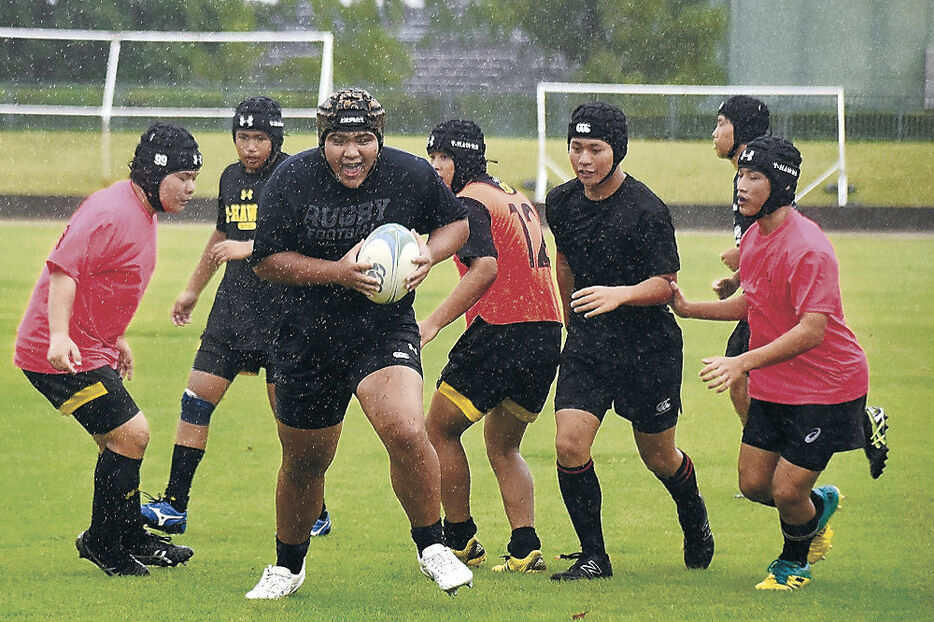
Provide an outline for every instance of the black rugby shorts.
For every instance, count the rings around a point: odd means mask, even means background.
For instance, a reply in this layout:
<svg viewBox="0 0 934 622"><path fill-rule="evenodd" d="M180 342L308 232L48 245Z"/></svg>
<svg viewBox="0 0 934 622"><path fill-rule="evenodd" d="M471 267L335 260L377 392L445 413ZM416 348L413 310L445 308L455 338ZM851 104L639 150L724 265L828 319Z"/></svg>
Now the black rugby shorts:
<svg viewBox="0 0 934 622"><path fill-rule="evenodd" d="M387 367L400 366L412 368L421 375L420 338L417 325L394 326L384 332L352 336L346 333L343 340L333 333L322 337L322 343L327 343L326 353L302 361L302 377L296 377L283 370L277 375L275 388L276 402L276 418L284 424L297 429L322 429L336 425L343 420L351 397L362 380L373 373Z"/></svg>
<svg viewBox="0 0 934 622"><path fill-rule="evenodd" d="M556 373L560 352L561 326L558 322L533 322L491 326L478 316L456 343L449 354L449 361L442 371L438 384L445 382L471 403L474 408L474 415L484 414L508 398L530 413L539 413L543 408Z"/></svg>
<svg viewBox="0 0 934 622"><path fill-rule="evenodd" d="M725 352L725 356L730 357L738 356L748 351L750 334L749 326L746 321L739 321L735 327L728 340Z"/></svg>
<svg viewBox="0 0 934 622"><path fill-rule="evenodd" d="M139 413L139 408L127 391L119 374L112 368L105 366L93 370L71 374L49 374L24 371L25 375L37 390L57 409L65 416L73 415L89 434L105 434L121 426Z"/></svg>
<svg viewBox="0 0 934 622"><path fill-rule="evenodd" d="M813 404L803 405L788 405L751 399L748 417L742 436L743 443L760 449L778 454L787 461L799 467L813 471L823 471L834 453L860 448L865 444L861 420L865 415L866 396L854 400L840 404L824 405Z"/></svg>
<svg viewBox="0 0 934 622"><path fill-rule="evenodd" d="M634 430L648 434L659 433L676 426L681 406L682 354L678 343L669 348L661 347L655 351L637 356L622 350L610 361L565 349L561 355L555 399L555 410L574 409L589 412L602 421L607 411L612 407L618 415L630 421Z"/></svg>
<svg viewBox="0 0 934 622"><path fill-rule="evenodd" d="M261 367L266 369L266 379L268 383L274 382L275 376L275 368L271 361L270 353L263 351L256 351L236 350L221 341L207 337L202 339L191 369L220 377L232 382L238 374L243 373L257 376Z"/></svg>

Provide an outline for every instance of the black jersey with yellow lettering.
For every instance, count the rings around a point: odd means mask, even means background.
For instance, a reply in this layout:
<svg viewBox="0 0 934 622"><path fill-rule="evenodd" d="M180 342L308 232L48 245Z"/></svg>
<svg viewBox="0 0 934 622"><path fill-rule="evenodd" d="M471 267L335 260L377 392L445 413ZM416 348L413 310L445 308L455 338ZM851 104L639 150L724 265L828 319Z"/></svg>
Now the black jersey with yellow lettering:
<svg viewBox="0 0 934 622"><path fill-rule="evenodd" d="M590 286L633 286L653 276L678 272L680 264L673 226L668 208L649 188L628 174L620 187L613 195L599 202L586 198L582 183L575 178L551 190L546 199L546 215L558 252L564 256L573 275L575 291ZM571 313L566 349L612 358L620 355L622 348L635 357L643 350L649 351L670 340L680 342L680 329L666 305L642 306L623 305L610 312L585 319L584 313Z"/></svg>
<svg viewBox="0 0 934 622"><path fill-rule="evenodd" d="M283 286L258 279L247 260L232 260L227 262L202 339L210 337L223 343L237 351L267 350L275 332L281 305ZM254 173L248 173L239 161L228 166L220 177L216 229L225 235L228 240L247 241L254 239L260 196L273 171L289 157L281 152L273 163Z"/></svg>

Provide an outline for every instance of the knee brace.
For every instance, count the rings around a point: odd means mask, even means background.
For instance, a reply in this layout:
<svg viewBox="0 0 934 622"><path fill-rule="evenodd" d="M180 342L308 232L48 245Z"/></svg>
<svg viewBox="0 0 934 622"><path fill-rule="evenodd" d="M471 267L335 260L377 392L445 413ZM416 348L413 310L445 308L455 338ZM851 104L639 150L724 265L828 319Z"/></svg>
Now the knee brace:
<svg viewBox="0 0 934 622"><path fill-rule="evenodd" d="M208 426L210 422L215 405L201 398L196 394L188 389L186 389L181 399L181 410L180 419L185 422L193 425L204 426Z"/></svg>

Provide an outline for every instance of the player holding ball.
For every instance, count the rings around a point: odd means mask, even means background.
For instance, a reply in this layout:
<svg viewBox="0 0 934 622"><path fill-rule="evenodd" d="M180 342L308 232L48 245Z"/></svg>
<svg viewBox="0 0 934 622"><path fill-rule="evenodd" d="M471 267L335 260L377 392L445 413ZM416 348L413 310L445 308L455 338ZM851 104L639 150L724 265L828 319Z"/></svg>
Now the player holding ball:
<svg viewBox="0 0 934 622"><path fill-rule="evenodd" d="M250 599L277 599L293 593L304 581L309 532L322 507L325 475L334 456L349 400L354 394L389 455L392 488L408 516L421 570L449 594L472 582L472 572L444 545L440 513L440 469L437 455L429 440L424 423L419 331L412 306L414 292L392 304L376 304L366 297L377 290L378 279L366 274L372 264L356 261L363 239L378 226L392 222L428 235L427 243L419 237L422 248L406 284L411 292L425 279L432 265L449 257L467 240L468 226L465 210L424 159L383 145L385 111L378 101L363 89L347 88L333 93L317 109L319 147L297 154L277 169L263 191L253 250L254 270L259 277L286 285L282 317L273 358L278 371L275 390L277 423L283 456L276 489L276 563L267 567L258 583L246 596Z"/></svg>

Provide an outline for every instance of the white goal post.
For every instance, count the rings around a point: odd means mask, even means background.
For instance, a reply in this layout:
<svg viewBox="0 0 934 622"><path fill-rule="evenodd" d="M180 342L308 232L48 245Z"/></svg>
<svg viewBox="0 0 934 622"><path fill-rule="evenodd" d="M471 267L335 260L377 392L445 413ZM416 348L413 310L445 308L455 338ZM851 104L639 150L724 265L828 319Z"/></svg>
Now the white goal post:
<svg viewBox="0 0 934 622"><path fill-rule="evenodd" d="M110 42L101 106L0 104L0 114L97 117L101 118L105 171L110 162L110 126L112 117L148 117L223 118L231 115L231 108L203 107L113 106L121 46L123 42L233 43L318 42L322 44L320 77L318 84L318 103L327 98L333 90L333 36L331 32L309 31L194 32L186 31L115 31L15 28L1 27L0 38ZM291 108L283 111L284 116L296 118L313 118L316 114L316 108Z"/></svg>
<svg viewBox="0 0 934 622"><path fill-rule="evenodd" d="M546 93L606 94L731 96L735 95L764 96L825 96L834 97L836 102L838 159L831 167L805 188L799 189L797 198L804 196L833 174L837 173L837 189L838 205L846 206L848 199L848 182L846 173L845 154L844 88L836 86L713 86L574 83L542 82L537 85L538 161L535 192L535 200L541 203L545 199L549 171L561 177L563 173L562 169L546 155L546 116L545 99Z"/></svg>

